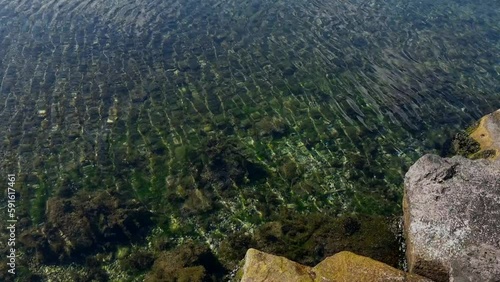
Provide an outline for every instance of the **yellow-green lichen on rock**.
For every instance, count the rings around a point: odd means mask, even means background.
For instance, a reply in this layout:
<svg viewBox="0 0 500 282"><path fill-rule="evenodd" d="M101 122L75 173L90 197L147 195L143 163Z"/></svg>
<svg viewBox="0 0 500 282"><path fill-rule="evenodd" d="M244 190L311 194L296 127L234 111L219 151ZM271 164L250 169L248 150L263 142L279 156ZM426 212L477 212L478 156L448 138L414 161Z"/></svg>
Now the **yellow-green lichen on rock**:
<svg viewBox="0 0 500 282"><path fill-rule="evenodd" d="M473 155L483 155L487 158L494 159L498 159L500 156L500 109L496 111L485 116L479 121L479 125L470 133L470 137L472 138L480 144L480 151Z"/></svg>
<svg viewBox="0 0 500 282"><path fill-rule="evenodd" d="M299 282L339 282L344 281L361 282L368 281L372 282L383 281L432 281L428 279L414 274L409 274L385 264L366 257L360 256L347 251L341 252L327 258L314 267L310 267L302 265L282 257L269 254L253 249L249 249L245 257L245 262L241 282L276 282L280 281Z"/></svg>
<svg viewBox="0 0 500 282"><path fill-rule="evenodd" d="M307 282L314 281L311 271L311 267L305 266L287 259L288 258L273 255L253 249L249 249L246 254L245 259L245 263L243 267L243 274L241 282L278 281L301 282Z"/></svg>
<svg viewBox="0 0 500 282"><path fill-rule="evenodd" d="M343 251L327 258L314 267L313 271L316 275L315 281L384 281L404 281L408 282L427 281L432 281L419 275L406 273L381 262L363 256L357 255L351 252Z"/></svg>

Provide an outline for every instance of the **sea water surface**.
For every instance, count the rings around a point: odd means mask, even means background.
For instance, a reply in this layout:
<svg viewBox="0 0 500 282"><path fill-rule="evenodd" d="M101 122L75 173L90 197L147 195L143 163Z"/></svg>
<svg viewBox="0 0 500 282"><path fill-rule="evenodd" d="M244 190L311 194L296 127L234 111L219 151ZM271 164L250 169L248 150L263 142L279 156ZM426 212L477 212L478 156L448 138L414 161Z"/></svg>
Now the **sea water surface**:
<svg viewBox="0 0 500 282"><path fill-rule="evenodd" d="M18 178L18 216L25 219L24 228L45 224L46 201L65 188L71 192L104 190L117 192L139 202L154 214L158 233L167 230L177 239L194 238L214 245L235 230L251 230L279 211L292 210L300 213L319 212L334 215L354 212L383 215L401 214L402 179L409 166L423 153L439 153L446 139L478 118L500 107L500 4L493 0L312 0L245 1L225 0L105 0L36 0L14 1L0 0L0 165L2 174L15 173Z"/></svg>

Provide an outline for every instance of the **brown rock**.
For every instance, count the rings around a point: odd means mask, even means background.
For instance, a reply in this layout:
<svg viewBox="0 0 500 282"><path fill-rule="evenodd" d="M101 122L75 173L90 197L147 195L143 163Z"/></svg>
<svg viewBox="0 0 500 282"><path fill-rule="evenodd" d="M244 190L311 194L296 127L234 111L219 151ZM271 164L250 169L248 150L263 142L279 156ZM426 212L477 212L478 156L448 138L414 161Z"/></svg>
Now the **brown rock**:
<svg viewBox="0 0 500 282"><path fill-rule="evenodd" d="M413 274L409 274L385 264L366 257L360 256L353 253L344 251L325 259L313 268L296 263L285 258L269 254L253 249L249 249L246 255L241 282L279 282L283 281L292 282L310 282L363 281L378 282L394 281L423 282L432 280Z"/></svg>
<svg viewBox="0 0 500 282"><path fill-rule="evenodd" d="M314 281L314 277L311 271L311 267L305 266L287 259L288 258L273 255L262 252L255 249L249 249L246 254L245 259L245 263L243 267L243 274L241 282L269 282L273 281L302 282L307 282Z"/></svg>

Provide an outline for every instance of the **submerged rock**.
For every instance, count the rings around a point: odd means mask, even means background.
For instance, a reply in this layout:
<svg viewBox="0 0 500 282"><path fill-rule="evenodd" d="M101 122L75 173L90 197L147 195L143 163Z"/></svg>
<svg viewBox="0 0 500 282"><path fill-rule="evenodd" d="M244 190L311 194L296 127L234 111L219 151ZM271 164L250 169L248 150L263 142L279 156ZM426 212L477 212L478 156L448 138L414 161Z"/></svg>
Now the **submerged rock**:
<svg viewBox="0 0 500 282"><path fill-rule="evenodd" d="M487 160L471 160L458 156L451 158L443 158L433 155L425 155L410 168L405 177L404 213L405 221L405 231L407 247L407 257L410 271L430 278L437 281L497 281L500 276L500 201L500 160L492 162Z"/></svg>
<svg viewBox="0 0 500 282"><path fill-rule="evenodd" d="M285 218L265 224L257 228L253 234L238 233L231 235L221 243L218 254L225 266L229 269L233 269L237 261L241 260L245 255L245 250L253 248L288 258L304 265L315 265L325 258L341 251L349 251L373 258L395 267L399 266L403 256L400 250L400 244L394 220L378 216L358 215L348 215L340 217L333 217L322 214L315 214L305 215L291 214Z"/></svg>
<svg viewBox="0 0 500 282"><path fill-rule="evenodd" d="M223 190L227 190L235 184L239 185L249 181L250 183L263 180L269 175L266 169L259 164L252 161L248 154L243 150L241 145L237 141L218 136L207 141L201 154L207 159L201 169L200 180L200 185L204 187L213 186L217 186Z"/></svg>
<svg viewBox="0 0 500 282"><path fill-rule="evenodd" d="M204 281L220 281L225 270L207 246L198 243L188 242L170 251L162 253L155 261L151 271L146 276L144 281L149 282L157 282L161 281L166 282L189 281L193 282Z"/></svg>
<svg viewBox="0 0 500 282"><path fill-rule="evenodd" d="M126 200L115 194L99 191L101 192L81 192L70 198L52 197L47 201L46 224L39 228L34 228L25 232L20 235L20 241L35 255L35 259L39 262L48 262L73 260L81 257L100 248L104 248L121 243L129 243L139 239L146 234L152 223L151 218L151 213L144 208L139 202L132 200Z"/></svg>
<svg viewBox="0 0 500 282"><path fill-rule="evenodd" d="M288 126L282 118L265 116L260 121L256 122L255 127L255 132L258 137L271 136L277 138L284 136L287 132Z"/></svg>
<svg viewBox="0 0 500 282"><path fill-rule="evenodd" d="M466 133L464 132L458 132L450 141L449 147L449 153L451 156L456 155L467 157L471 156L476 153L480 152L480 144Z"/></svg>
<svg viewBox="0 0 500 282"><path fill-rule="evenodd" d="M118 254L117 257L120 261L121 266L128 272L133 273L139 273L150 269L154 262L154 256L151 252L140 250L131 253L127 256L120 259Z"/></svg>
<svg viewBox="0 0 500 282"><path fill-rule="evenodd" d="M282 257L269 254L253 249L249 249L245 257L245 262L241 272L242 274L241 282L280 281L296 282L353 281L369 281L373 282L380 281L432 281L423 277L413 274L409 274L385 264L366 257L360 256L350 252L341 252L327 258L315 266L311 267L305 266Z"/></svg>

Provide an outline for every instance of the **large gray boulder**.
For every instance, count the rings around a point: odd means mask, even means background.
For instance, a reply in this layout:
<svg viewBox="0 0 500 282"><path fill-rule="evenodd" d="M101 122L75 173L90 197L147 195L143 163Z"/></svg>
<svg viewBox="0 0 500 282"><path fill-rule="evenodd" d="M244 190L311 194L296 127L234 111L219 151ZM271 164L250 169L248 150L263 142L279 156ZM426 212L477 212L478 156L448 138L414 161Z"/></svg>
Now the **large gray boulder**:
<svg viewBox="0 0 500 282"><path fill-rule="evenodd" d="M484 160L472 160L457 156L452 158L443 158L433 155L425 155L416 162L408 171L405 178L404 215L405 219L405 231L409 271L422 275L437 281L500 281L500 160L494 161Z"/></svg>

